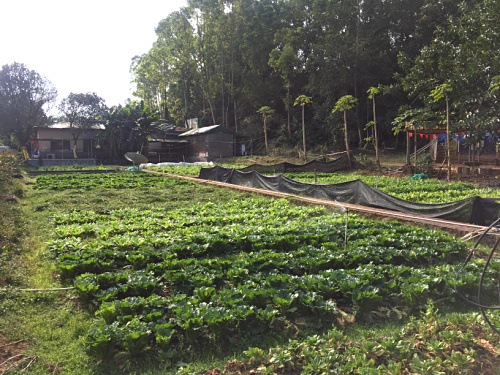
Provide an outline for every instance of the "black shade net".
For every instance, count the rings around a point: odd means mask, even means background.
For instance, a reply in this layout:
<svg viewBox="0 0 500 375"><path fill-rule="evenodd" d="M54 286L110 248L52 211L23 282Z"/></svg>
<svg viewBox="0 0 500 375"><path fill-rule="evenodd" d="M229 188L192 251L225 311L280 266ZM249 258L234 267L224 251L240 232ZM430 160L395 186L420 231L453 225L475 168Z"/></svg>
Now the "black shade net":
<svg viewBox="0 0 500 375"><path fill-rule="evenodd" d="M255 171L248 172L216 166L212 168L201 168L199 178L245 186L334 201L391 210L405 213L480 225L489 225L498 218L500 205L493 200L476 196L453 202L434 204L427 204L411 202L395 197L370 186L359 179L347 182L335 184L320 184L299 182L280 175L272 176L265 176Z"/></svg>
<svg viewBox="0 0 500 375"><path fill-rule="evenodd" d="M305 164L299 165L286 162L272 165L268 165L254 164L238 170L245 172L254 171L262 173L282 173L305 172L316 172L331 173L348 168L347 167L347 156L343 155L335 160L329 162L325 162L314 160Z"/></svg>

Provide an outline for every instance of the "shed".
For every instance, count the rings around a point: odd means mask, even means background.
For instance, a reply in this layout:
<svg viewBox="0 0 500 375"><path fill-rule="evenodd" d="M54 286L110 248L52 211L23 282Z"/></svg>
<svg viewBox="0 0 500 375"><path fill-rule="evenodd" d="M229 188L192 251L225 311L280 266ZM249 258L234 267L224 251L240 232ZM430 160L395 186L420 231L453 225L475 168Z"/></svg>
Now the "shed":
<svg viewBox="0 0 500 375"><path fill-rule="evenodd" d="M193 129L181 134L179 137L187 138L190 142L188 156L189 161L212 161L220 158L244 155L246 150L245 141L245 136L237 133L230 129L221 125L213 125L211 126Z"/></svg>

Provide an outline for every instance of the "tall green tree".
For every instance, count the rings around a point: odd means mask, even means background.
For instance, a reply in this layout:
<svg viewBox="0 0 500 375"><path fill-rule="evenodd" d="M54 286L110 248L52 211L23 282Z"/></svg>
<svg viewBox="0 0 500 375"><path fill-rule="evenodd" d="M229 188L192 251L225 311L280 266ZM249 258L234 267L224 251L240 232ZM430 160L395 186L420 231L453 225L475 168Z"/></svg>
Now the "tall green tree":
<svg viewBox="0 0 500 375"><path fill-rule="evenodd" d="M96 125L104 122L108 111L104 99L100 97L95 93L70 93L67 97L62 100L58 107L59 111L64 115L64 120L68 122L71 129L74 141L76 143L81 134L85 133L89 129L94 128Z"/></svg>
<svg viewBox="0 0 500 375"><path fill-rule="evenodd" d="M474 6L462 2L460 8L460 15L449 19L444 26L437 29L434 40L424 48L414 62L411 58L401 55L399 62L407 74L401 77L402 85L415 105L409 108L402 108L400 118L420 122L420 126L426 125L425 119L432 126L439 123L446 123L451 132L458 129L469 131L468 143L474 145L481 141L487 133L496 134L500 121L498 114L498 97L496 92L491 93L490 88L500 67L500 26L497 21L500 16L500 3L492 0L486 0ZM445 107L441 104L444 97Z"/></svg>
<svg viewBox="0 0 500 375"><path fill-rule="evenodd" d="M161 21L156 28L157 39L150 51L144 56L134 58L131 68L137 87L135 95L144 100L147 106L157 108L166 120L172 120L180 124L185 124L186 119L197 116L202 105L201 94L198 89L199 79L197 72L195 46L194 29L186 15L186 9L181 9L180 11L171 13L168 17Z"/></svg>
<svg viewBox="0 0 500 375"><path fill-rule="evenodd" d="M40 126L46 126L49 122L49 118L47 112L55 102L57 95L57 91L50 81L21 63L15 62L9 65L4 65L0 71L0 134L5 138L14 138L16 143L22 146L27 147L31 139L34 135L34 128Z"/></svg>
<svg viewBox="0 0 500 375"><path fill-rule="evenodd" d="M275 71L279 73L282 80L287 91L285 102L285 107L287 114L287 127L288 137L292 139L291 120L290 112L291 90L292 86L297 75L301 70L300 65L300 60L294 46L298 42L296 41L301 29L297 28L296 30L286 29L279 31L274 40L283 46L275 48L270 52L269 64Z"/></svg>
<svg viewBox="0 0 500 375"><path fill-rule="evenodd" d="M344 125L345 145L347 154L348 162L348 166L351 167L351 162L349 144L348 136L347 117L347 111L352 109L356 107L358 103L358 99L353 97L352 95L345 95L339 99L336 103L334 108L332 109L332 113L339 111L343 111L344 117Z"/></svg>
<svg viewBox="0 0 500 375"><path fill-rule="evenodd" d="M114 161L120 161L126 152L136 151L147 153L147 137L152 134L162 122L159 118L160 113L147 106L144 101L137 102L135 101L128 101L125 106L120 105L110 108L105 123L105 129L103 133L105 146L111 157Z"/></svg>
<svg viewBox="0 0 500 375"><path fill-rule="evenodd" d="M431 41L436 27L445 24L448 17L458 14L458 2L451 0L342 0L189 0L186 7L162 20L157 28L157 40L149 52L143 56L134 58L132 69L137 86L136 95L152 107L156 107L169 122L181 125L187 117L202 117L202 125L218 123L251 135L261 133L255 108L270 106L276 110L276 120L285 124L283 141L287 144L300 144L300 139L293 137L293 127L300 124L300 112L292 107L293 99L303 92L314 93L314 109L308 129L308 142L313 145L322 143L335 124L331 116L332 98L338 98L348 91L361 100L352 119L357 128L359 143L363 141L361 129L371 115L372 100L361 93L380 84L389 86L394 83L394 73L403 69L398 65L397 54L403 50L411 61L419 54L423 46ZM387 125L395 116L398 107L411 101L403 95L395 95L377 108L377 124L379 136L386 139L393 135Z"/></svg>

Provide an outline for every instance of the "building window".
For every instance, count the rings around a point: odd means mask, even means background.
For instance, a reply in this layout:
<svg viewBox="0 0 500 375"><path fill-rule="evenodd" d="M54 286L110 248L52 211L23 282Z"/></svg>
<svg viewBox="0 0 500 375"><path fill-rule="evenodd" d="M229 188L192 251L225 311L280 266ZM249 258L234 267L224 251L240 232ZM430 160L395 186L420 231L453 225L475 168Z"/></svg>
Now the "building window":
<svg viewBox="0 0 500 375"><path fill-rule="evenodd" d="M63 140L52 140L50 141L50 145L51 151L64 150L70 150L70 141L69 139L65 139Z"/></svg>

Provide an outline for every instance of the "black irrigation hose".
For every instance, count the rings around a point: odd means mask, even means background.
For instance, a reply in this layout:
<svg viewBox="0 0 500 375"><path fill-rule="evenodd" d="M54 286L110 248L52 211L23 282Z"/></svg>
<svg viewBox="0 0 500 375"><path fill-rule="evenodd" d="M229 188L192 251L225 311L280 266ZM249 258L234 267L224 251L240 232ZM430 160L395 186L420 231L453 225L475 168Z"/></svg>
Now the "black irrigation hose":
<svg viewBox="0 0 500 375"><path fill-rule="evenodd" d="M500 222L500 217L490 225L479 237L471 251L467 257L464 264L457 273L454 284L454 289L457 294L465 301L472 305L480 308L483 316L485 320L495 333L500 334L500 333L494 326L486 315L486 310L500 310L500 306L487 306L482 304L481 296L481 292L483 287L485 275L490 262L500 242L500 238L497 239L492 249L484 266L481 276L478 292L478 301L477 303L469 299L462 293L458 291L457 284L458 278L460 274L470 261L477 247L480 243L485 235L498 223ZM500 290L500 283L499 288Z"/></svg>

